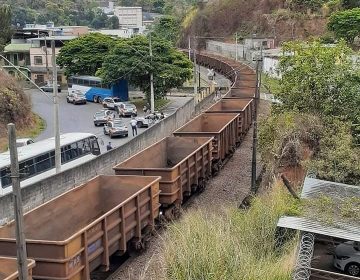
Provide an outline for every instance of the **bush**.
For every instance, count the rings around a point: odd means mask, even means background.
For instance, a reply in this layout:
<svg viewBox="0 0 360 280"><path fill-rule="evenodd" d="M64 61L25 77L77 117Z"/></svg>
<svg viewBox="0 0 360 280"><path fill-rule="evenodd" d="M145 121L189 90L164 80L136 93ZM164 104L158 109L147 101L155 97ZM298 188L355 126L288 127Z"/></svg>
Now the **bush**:
<svg viewBox="0 0 360 280"><path fill-rule="evenodd" d="M278 242L279 232L276 227L279 217L288 213L293 208L294 200L279 186L261 196L253 199L252 206L248 211L233 209L229 209L228 214L224 216L217 216L208 211L204 212L200 211L190 213L183 218L181 222L170 226L165 237L165 244L163 250L163 259L165 279L172 280L186 280L197 279L216 280L220 279L225 280L241 279L284 280L291 279L291 271L293 266L296 237L285 232L281 237L288 237L281 247Z"/></svg>
<svg viewBox="0 0 360 280"><path fill-rule="evenodd" d="M0 70L0 133L2 137L6 129L6 125L11 122L16 124L18 129L23 128L27 126L32 123L33 119L31 112L31 106L30 102L28 98L23 91L18 85L17 81L11 76Z"/></svg>

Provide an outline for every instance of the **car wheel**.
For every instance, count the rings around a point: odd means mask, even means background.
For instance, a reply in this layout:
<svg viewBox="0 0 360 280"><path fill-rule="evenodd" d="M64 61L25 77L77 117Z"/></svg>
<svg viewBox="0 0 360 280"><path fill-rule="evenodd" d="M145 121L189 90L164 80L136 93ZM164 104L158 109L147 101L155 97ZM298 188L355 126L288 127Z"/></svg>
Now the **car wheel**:
<svg viewBox="0 0 360 280"><path fill-rule="evenodd" d="M143 124L142 122L137 122L137 127L140 128L144 125Z"/></svg>
<svg viewBox="0 0 360 280"><path fill-rule="evenodd" d="M102 98L100 97L98 97L97 100L98 103L102 103Z"/></svg>
<svg viewBox="0 0 360 280"><path fill-rule="evenodd" d="M76 103L74 99L72 103L75 105Z"/></svg>
<svg viewBox="0 0 360 280"><path fill-rule="evenodd" d="M69 99L67 98L66 97L67 103L70 103Z"/></svg>
<svg viewBox="0 0 360 280"><path fill-rule="evenodd" d="M93 102L96 103L97 103L98 99L95 95L93 98Z"/></svg>
<svg viewBox="0 0 360 280"><path fill-rule="evenodd" d="M125 137L128 137L128 134L126 134Z"/></svg>
<svg viewBox="0 0 360 280"><path fill-rule="evenodd" d="M355 263L352 263L348 264L345 268L345 272L350 275L353 276L360 276L360 264Z"/></svg>
<svg viewBox="0 0 360 280"><path fill-rule="evenodd" d="M98 124L96 123L94 123L95 127L98 127Z"/></svg>

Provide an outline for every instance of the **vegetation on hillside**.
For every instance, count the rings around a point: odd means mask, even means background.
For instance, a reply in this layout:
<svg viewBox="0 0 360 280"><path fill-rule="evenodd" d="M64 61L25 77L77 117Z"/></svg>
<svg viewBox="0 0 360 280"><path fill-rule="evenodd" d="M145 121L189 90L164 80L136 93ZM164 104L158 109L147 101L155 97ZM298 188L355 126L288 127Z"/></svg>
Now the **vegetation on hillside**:
<svg viewBox="0 0 360 280"><path fill-rule="evenodd" d="M329 30L333 31L338 38L346 39L349 43L353 43L355 38L360 35L360 8L353 8L355 9L346 10L337 12L331 15L328 25Z"/></svg>
<svg viewBox="0 0 360 280"><path fill-rule="evenodd" d="M31 105L30 101L26 95L24 94L23 89L19 86L17 81L11 76L7 74L3 71L0 71L0 136L5 136L6 126L9 123L15 123L18 129L24 128L32 125L34 120L31 111Z"/></svg>
<svg viewBox="0 0 360 280"><path fill-rule="evenodd" d="M354 184L360 184L360 150L358 146L359 140L360 97L358 93L360 86L360 66L350 61L351 51L343 41L332 47L327 47L316 41L307 43L293 42L284 45L284 50L294 55L283 56L280 63L280 70L282 74L279 92L274 94L282 103L275 106L271 117L261 125L260 134L260 145L263 158L266 162L267 170L270 174L276 174L280 167L302 166L308 168L320 178L332 181Z"/></svg>
<svg viewBox="0 0 360 280"><path fill-rule="evenodd" d="M263 195L253 199L251 208L248 210L228 209L227 214L217 216L211 208L207 211L198 211L185 214L181 221L170 226L165 235L162 259L163 268L158 270L164 275L158 279L177 280L199 279L216 280L220 279L227 280L239 279L290 280L295 258L297 236L278 231L276 226L280 215L298 215L302 207L280 187L276 186Z"/></svg>

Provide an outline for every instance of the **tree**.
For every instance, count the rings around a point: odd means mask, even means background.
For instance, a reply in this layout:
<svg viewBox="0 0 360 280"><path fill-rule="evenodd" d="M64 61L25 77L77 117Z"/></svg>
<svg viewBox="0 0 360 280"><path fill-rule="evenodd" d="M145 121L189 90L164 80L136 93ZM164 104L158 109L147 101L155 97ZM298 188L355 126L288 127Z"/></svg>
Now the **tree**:
<svg viewBox="0 0 360 280"><path fill-rule="evenodd" d="M153 33L156 37L162 38L171 42L175 45L179 37L180 31L180 23L175 17L169 16L164 16L159 19L154 26Z"/></svg>
<svg viewBox="0 0 360 280"><path fill-rule="evenodd" d="M345 9L350 9L360 7L360 0L342 0L342 4Z"/></svg>
<svg viewBox="0 0 360 280"><path fill-rule="evenodd" d="M333 47L328 47L319 43L318 41L308 43L294 42L285 44L283 48L286 55L281 58L280 65L280 71L282 75L280 91L275 95L283 102L279 109L283 111L295 110L302 113L306 112L324 117L338 118L343 120L350 121L356 124L360 124L360 96L359 92L360 86L360 70L359 65L353 63L350 56L352 51L343 40Z"/></svg>
<svg viewBox="0 0 360 280"><path fill-rule="evenodd" d="M101 67L103 62L106 55L109 51L115 44L115 40L108 36L97 33L93 33L88 35L77 38L67 42L61 50L57 59L57 62L60 66L65 68L65 72L67 76L74 75L95 75L96 71Z"/></svg>
<svg viewBox="0 0 360 280"><path fill-rule="evenodd" d="M329 30L334 31L334 32L338 38L342 38L346 39L349 43L353 43L356 36L360 36L360 8L353 8L355 9L340 11L332 14L329 20L328 25Z"/></svg>
<svg viewBox="0 0 360 280"><path fill-rule="evenodd" d="M104 28L106 25L108 19L107 15L101 10L99 9L95 12L95 16L91 22L91 26L96 29Z"/></svg>
<svg viewBox="0 0 360 280"><path fill-rule="evenodd" d="M142 91L146 93L149 99L150 93L150 73L154 73L155 97L157 99L161 98L171 89L180 86L191 77L192 71L192 65L185 55L173 47L167 42L158 38L153 41L153 59L149 54L149 39L143 36L137 36L133 38L119 41L107 56L104 61L103 66L98 73L106 82L111 82L122 78L126 79L135 86L139 87Z"/></svg>
<svg viewBox="0 0 360 280"><path fill-rule="evenodd" d="M11 11L10 6L6 5L1 5L0 8L0 51L4 51L3 50L6 44L10 41L12 33L11 24Z"/></svg>
<svg viewBox="0 0 360 280"><path fill-rule="evenodd" d="M109 18L108 17L107 23L107 27L111 29L119 29L119 20L117 16L113 16Z"/></svg>

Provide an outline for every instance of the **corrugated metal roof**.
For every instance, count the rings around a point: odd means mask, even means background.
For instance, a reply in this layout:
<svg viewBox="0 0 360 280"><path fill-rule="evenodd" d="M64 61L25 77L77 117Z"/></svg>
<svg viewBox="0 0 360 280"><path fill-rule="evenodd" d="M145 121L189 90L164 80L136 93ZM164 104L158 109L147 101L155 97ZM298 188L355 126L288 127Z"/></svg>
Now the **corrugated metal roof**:
<svg viewBox="0 0 360 280"><path fill-rule="evenodd" d="M308 217L289 217L285 216L280 218L278 224L279 227L289 228L329 236L360 242L360 225L355 225L337 220L337 221L330 225L316 221ZM310 199L319 197L321 195L325 195L332 198L337 199L345 198L360 197L360 187L356 186L322 180L306 177L303 186L301 197L303 199Z"/></svg>
<svg viewBox="0 0 360 280"><path fill-rule="evenodd" d="M31 44L25 43L13 43L6 46L5 45L4 52L30 52L30 50Z"/></svg>
<svg viewBox="0 0 360 280"><path fill-rule="evenodd" d="M336 196L347 197L360 197L360 186L347 185L345 184L327 181L306 177L303 186L301 197L306 199L308 198L312 198L316 197L321 194L332 197L338 197Z"/></svg>
<svg viewBox="0 0 360 280"><path fill-rule="evenodd" d="M356 227L345 224L341 225L341 227L320 224L319 222L300 217L290 217L286 216L280 218L277 226L280 227L293 229L328 236L349 240L354 241L360 241L360 227Z"/></svg>

